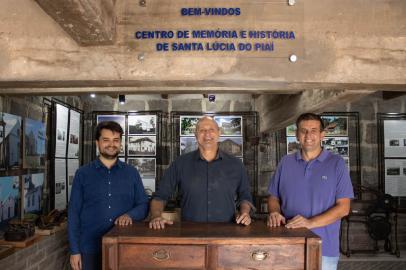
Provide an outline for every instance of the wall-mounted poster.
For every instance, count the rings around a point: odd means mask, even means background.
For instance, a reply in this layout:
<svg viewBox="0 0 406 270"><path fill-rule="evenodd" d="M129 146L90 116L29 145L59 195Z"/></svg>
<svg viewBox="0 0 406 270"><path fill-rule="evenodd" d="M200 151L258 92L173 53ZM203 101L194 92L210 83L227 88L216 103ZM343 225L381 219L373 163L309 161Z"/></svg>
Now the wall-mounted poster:
<svg viewBox="0 0 406 270"><path fill-rule="evenodd" d="M289 125L286 129L286 136L296 136L296 132L297 128L296 129L296 124L291 124L293 125Z"/></svg>
<svg viewBox="0 0 406 270"><path fill-rule="evenodd" d="M384 120L384 157L406 157L406 120Z"/></svg>
<svg viewBox="0 0 406 270"><path fill-rule="evenodd" d="M157 119L156 115L129 115L128 118L128 134L131 135L151 135L156 134L157 123Z"/></svg>
<svg viewBox="0 0 406 270"><path fill-rule="evenodd" d="M338 116L321 116L322 119L324 123L325 129L325 136L348 136L348 117Z"/></svg>
<svg viewBox="0 0 406 270"><path fill-rule="evenodd" d="M39 173L37 174L28 174L22 176L23 180L24 194L23 192L24 197L23 201L24 209L24 214L29 213L41 213L41 203L43 191L44 179L44 173Z"/></svg>
<svg viewBox="0 0 406 270"><path fill-rule="evenodd" d="M67 204L67 200L66 195L67 197L66 180L66 160L64 159L55 159L54 161L55 167L54 176L55 174L54 180L55 178L54 189L54 203L55 209L62 210L66 209Z"/></svg>
<svg viewBox="0 0 406 270"><path fill-rule="evenodd" d="M147 195L152 195L153 192L155 192L155 188L156 168L156 159L154 158L128 158L128 163L133 166L136 167L140 174L144 187L146 191Z"/></svg>
<svg viewBox="0 0 406 270"><path fill-rule="evenodd" d="M385 192L393 196L406 196L406 159L385 159Z"/></svg>
<svg viewBox="0 0 406 270"><path fill-rule="evenodd" d="M242 136L242 117L240 116L215 116L214 118L218 125L220 129L220 135L223 136Z"/></svg>
<svg viewBox="0 0 406 270"><path fill-rule="evenodd" d="M199 120L202 116L180 116L180 136L195 136L195 131L196 125Z"/></svg>
<svg viewBox="0 0 406 270"><path fill-rule="evenodd" d="M198 149L198 145L195 137L180 137L180 153L181 155L186 153L194 151Z"/></svg>
<svg viewBox="0 0 406 270"><path fill-rule="evenodd" d="M119 154L120 155L125 155L125 144L126 146L125 135L126 131L125 126L125 115L97 115L97 124L104 121L113 121L119 123L122 128L124 133L123 134L121 144L121 150ZM96 155L100 154L99 153L97 148L96 151Z"/></svg>
<svg viewBox="0 0 406 270"><path fill-rule="evenodd" d="M226 152L237 157L239 157L243 156L243 142L242 137L220 137L219 140L219 147L221 150Z"/></svg>
<svg viewBox="0 0 406 270"><path fill-rule="evenodd" d="M323 141L322 140L322 145L325 149L342 156L349 156L349 150L348 137L325 137Z"/></svg>
<svg viewBox="0 0 406 270"><path fill-rule="evenodd" d="M27 118L25 118L24 131L24 168L44 168L45 164L46 146L46 130L45 123Z"/></svg>
<svg viewBox="0 0 406 270"><path fill-rule="evenodd" d="M19 167L21 165L20 160L20 148L21 140L20 142L21 128L21 117L15 115L4 113L0 113L0 169L13 168Z"/></svg>
<svg viewBox="0 0 406 270"><path fill-rule="evenodd" d="M0 177L0 224L5 224L9 220L13 218L18 216L19 210L18 208L19 204L20 193L19 176L7 176L5 177Z"/></svg>
<svg viewBox="0 0 406 270"><path fill-rule="evenodd" d="M290 154L295 152L299 150L300 148L300 144L296 137L286 137L287 141L287 154Z"/></svg>
<svg viewBox="0 0 406 270"><path fill-rule="evenodd" d="M56 128L55 133L56 131L55 138L55 157L60 157L65 158L66 156L66 150L68 138L68 121L69 109L66 107L62 105L58 104L56 104Z"/></svg>
<svg viewBox="0 0 406 270"><path fill-rule="evenodd" d="M68 189L67 187L68 195L68 203L69 201L74 177L76 172L79 167L79 160L77 159L68 159L67 162L67 167L68 165L67 172L68 172L67 179L68 180L67 183Z"/></svg>
<svg viewBox="0 0 406 270"><path fill-rule="evenodd" d="M70 111L69 133L68 150L68 158L79 158L79 154L80 136L80 121L81 115L80 113L73 110Z"/></svg>
<svg viewBox="0 0 406 270"><path fill-rule="evenodd" d="M154 136L129 136L128 139L128 155L145 156L155 156L156 152L156 137Z"/></svg>

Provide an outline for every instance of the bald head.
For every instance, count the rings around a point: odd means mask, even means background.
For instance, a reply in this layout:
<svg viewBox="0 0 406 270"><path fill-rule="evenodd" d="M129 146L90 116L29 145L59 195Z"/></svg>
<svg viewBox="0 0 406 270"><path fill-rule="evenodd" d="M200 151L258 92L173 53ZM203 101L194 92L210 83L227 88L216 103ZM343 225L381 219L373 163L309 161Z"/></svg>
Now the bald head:
<svg viewBox="0 0 406 270"><path fill-rule="evenodd" d="M219 130L219 127L217 123L213 118L214 117L207 116L203 116L203 117L199 119L196 125L195 133L197 133L201 124L204 122L206 123L210 122L214 125L217 130Z"/></svg>

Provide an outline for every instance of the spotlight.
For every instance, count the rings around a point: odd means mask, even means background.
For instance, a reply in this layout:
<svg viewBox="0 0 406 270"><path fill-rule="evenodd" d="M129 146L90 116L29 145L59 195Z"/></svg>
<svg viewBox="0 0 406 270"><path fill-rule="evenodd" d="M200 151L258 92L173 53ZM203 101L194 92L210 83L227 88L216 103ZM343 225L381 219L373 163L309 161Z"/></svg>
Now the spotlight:
<svg viewBox="0 0 406 270"><path fill-rule="evenodd" d="M118 96L119 104L124 105L125 103L125 95L120 95Z"/></svg>
<svg viewBox="0 0 406 270"><path fill-rule="evenodd" d="M96 96L96 94L95 93L91 93L90 96L91 98L95 98Z"/></svg>

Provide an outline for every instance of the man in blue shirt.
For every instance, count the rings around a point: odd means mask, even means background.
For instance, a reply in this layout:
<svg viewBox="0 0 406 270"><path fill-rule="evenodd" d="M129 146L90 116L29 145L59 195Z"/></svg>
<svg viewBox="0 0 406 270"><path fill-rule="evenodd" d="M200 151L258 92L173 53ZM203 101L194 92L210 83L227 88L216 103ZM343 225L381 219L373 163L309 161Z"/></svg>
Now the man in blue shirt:
<svg viewBox="0 0 406 270"><path fill-rule="evenodd" d="M275 227L284 224L288 228L308 228L322 238L322 270L337 269L339 254L339 237L340 219L348 214L350 209L350 201L354 196L350 177L344 160L339 156L323 149L320 144L324 137L324 125L320 116L310 113L300 115L296 122L297 129L296 135L301 147L300 151L283 157L269 185L268 207L269 211L268 226Z"/></svg>
<svg viewBox="0 0 406 270"><path fill-rule="evenodd" d="M212 118L207 116L200 119L197 124L195 134L199 149L195 151L181 156L174 161L165 173L151 202L151 220L149 226L154 229L164 229L166 224L172 224L172 221L166 219L161 216L165 203L178 187L178 192L181 199L181 217L182 221L202 222L230 222L234 221L238 224L248 225L251 223L250 212L252 205L252 201L248 179L245 169L241 161L237 158L219 150L218 143L220 132L218 125Z"/></svg>
<svg viewBox="0 0 406 270"><path fill-rule="evenodd" d="M148 210L148 199L138 172L135 168L117 159L120 151L123 131L120 125L115 122L108 121L99 123L96 129L96 142L100 155L96 160L77 170L74 180L68 210L68 234L71 254L70 261L73 270L80 270L101 269L101 240L103 235L115 225L125 226L132 224L133 220L142 220L146 217Z"/></svg>

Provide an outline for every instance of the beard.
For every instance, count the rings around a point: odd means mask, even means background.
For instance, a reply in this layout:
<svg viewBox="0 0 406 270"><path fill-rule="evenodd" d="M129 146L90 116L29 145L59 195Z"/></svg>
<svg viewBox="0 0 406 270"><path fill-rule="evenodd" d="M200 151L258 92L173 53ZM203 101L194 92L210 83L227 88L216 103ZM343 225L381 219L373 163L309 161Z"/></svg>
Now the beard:
<svg viewBox="0 0 406 270"><path fill-rule="evenodd" d="M106 151L99 149L99 152L100 156L104 157L106 159L112 160L117 158L119 154L119 149L115 149L117 150L113 153L109 153Z"/></svg>

